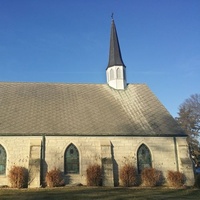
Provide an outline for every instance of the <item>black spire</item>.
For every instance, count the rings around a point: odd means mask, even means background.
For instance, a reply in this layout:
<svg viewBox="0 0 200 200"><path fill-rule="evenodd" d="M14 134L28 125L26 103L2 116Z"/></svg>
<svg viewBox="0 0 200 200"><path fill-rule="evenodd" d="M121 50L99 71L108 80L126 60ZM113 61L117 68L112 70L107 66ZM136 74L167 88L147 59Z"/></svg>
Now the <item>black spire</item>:
<svg viewBox="0 0 200 200"><path fill-rule="evenodd" d="M110 43L109 60L108 65L107 69L108 68L115 65L116 66L122 66L126 67L125 66L122 59L119 43L117 34L116 27L114 22L113 15L112 16L111 30L110 39Z"/></svg>

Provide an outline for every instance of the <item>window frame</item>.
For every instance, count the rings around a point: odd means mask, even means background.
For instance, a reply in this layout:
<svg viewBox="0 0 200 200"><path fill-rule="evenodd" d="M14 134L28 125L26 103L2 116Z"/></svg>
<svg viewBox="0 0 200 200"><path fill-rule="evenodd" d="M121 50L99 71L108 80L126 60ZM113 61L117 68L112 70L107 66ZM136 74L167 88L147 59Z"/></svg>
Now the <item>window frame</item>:
<svg viewBox="0 0 200 200"><path fill-rule="evenodd" d="M122 79L122 72L120 68L117 68L116 72L117 76L118 79Z"/></svg>
<svg viewBox="0 0 200 200"><path fill-rule="evenodd" d="M137 152L137 161L138 171L139 175L141 173L143 169L147 168L151 168L152 166L152 157L151 152L147 145L143 144L141 144L138 149Z"/></svg>
<svg viewBox="0 0 200 200"><path fill-rule="evenodd" d="M69 144L65 151L64 156L64 173L67 174L79 174L80 172L80 159L79 152L76 146L72 143L70 144ZM73 154L75 155L72 155Z"/></svg>
<svg viewBox="0 0 200 200"><path fill-rule="evenodd" d="M114 70L112 69L110 69L110 80L114 80L115 78L114 74Z"/></svg>
<svg viewBox="0 0 200 200"><path fill-rule="evenodd" d="M5 148L4 149L3 145L0 144L0 175L5 175L6 174L6 170L7 158L7 154Z"/></svg>

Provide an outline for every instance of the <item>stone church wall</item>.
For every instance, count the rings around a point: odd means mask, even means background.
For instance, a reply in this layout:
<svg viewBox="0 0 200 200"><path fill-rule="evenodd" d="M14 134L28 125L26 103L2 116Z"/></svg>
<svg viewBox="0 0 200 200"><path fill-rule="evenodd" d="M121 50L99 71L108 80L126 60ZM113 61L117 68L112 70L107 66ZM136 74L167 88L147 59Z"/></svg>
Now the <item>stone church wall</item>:
<svg viewBox="0 0 200 200"><path fill-rule="evenodd" d="M58 168L62 171L64 171L64 157L65 151L68 145L72 143L76 146L79 152L80 160L80 173L75 175L71 174L68 177L68 183L79 183L86 184L86 171L87 167L91 164L97 163L101 164L102 154L101 149L102 143L110 143L110 155L113 160L113 164L114 184L118 186L119 180L119 172L124 163L128 161L132 162L137 168L137 151L141 144L145 144L149 149L151 153L152 159L152 166L158 170L162 171L165 177L168 170L187 172L187 185L193 185L193 179L192 164L189 158L188 149L187 144L185 138L179 138L179 143L181 142L184 147L179 153L180 149L178 146L178 142L171 137L128 137L105 137L100 137L46 137L46 160L48 171L54 168ZM188 161L188 165L184 167L181 159L183 158ZM108 153L106 157L109 157ZM187 167L187 170L184 168ZM183 155L180 157L178 156Z"/></svg>
<svg viewBox="0 0 200 200"><path fill-rule="evenodd" d="M79 183L86 184L86 169L91 164L97 163L101 165L103 162L105 165L105 173L113 169L112 173L107 178L109 179L105 183L105 185L116 185L120 184L119 175L119 171L126 161L132 162L137 168L137 152L140 145L145 144L150 150L152 158L152 166L158 170L162 171L165 177L168 170L181 171L186 175L187 180L186 185L192 185L194 180L193 173L192 164L189 158L187 142L185 138L161 137L105 137L104 136L98 137L88 137L62 136L58 137L54 136L45 136L45 142L43 137L28 137L24 136L16 137L0 137L0 143L5 149L7 156L6 171L6 175L0 175L0 185L9 185L8 173L12 166L22 166L28 169L33 169L33 176L35 177L29 187L40 187L40 179L42 176L44 182L45 173L50 170L57 168L64 172L64 157L66 149L71 143L75 145L78 150L80 165L79 174L73 174L65 175L67 185L68 184ZM40 163L41 159L43 159L42 170L38 164ZM110 164L109 159L114 162ZM40 149L44 149L42 153Z"/></svg>
<svg viewBox="0 0 200 200"><path fill-rule="evenodd" d="M41 137L24 137L22 136L18 137L10 136L2 137L1 135L0 139L0 143L4 148L6 152L7 156L6 169L6 174L4 175L0 175L0 185L10 185L8 177L9 170L14 166L20 166L24 167L28 169L29 168L30 152L31 141L37 140L41 140Z"/></svg>

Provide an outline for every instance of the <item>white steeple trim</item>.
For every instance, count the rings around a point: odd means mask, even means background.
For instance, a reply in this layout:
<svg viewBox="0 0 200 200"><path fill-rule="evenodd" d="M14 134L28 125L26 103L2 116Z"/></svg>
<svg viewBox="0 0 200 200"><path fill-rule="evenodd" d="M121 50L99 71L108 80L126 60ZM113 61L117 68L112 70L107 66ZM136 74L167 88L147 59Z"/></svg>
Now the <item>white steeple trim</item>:
<svg viewBox="0 0 200 200"><path fill-rule="evenodd" d="M114 66L107 68L106 72L107 78L107 82L109 86L115 89L123 90L125 89L127 84L126 81L125 67L123 66L115 66L114 64Z"/></svg>

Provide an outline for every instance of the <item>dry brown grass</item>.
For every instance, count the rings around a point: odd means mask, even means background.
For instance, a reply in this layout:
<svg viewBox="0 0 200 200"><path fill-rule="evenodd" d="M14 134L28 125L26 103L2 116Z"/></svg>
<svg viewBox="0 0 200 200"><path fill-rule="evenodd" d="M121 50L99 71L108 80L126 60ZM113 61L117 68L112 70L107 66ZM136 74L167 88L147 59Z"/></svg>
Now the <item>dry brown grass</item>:
<svg viewBox="0 0 200 200"><path fill-rule="evenodd" d="M102 170L100 166L101 165L95 164L91 165L89 165L86 171L87 177L87 185L90 186L100 186L102 183Z"/></svg>
<svg viewBox="0 0 200 200"><path fill-rule="evenodd" d="M45 200L49 199L49 200L53 199L60 200L86 200L84 199L91 200L122 200L120 199L127 200L133 199L142 200L148 199L151 200L156 200L160 199L165 200L175 200L179 199L184 200L198 200L200 195L200 189L172 189L156 187L152 188L142 188L138 187L134 188L130 187L126 188L114 187L88 187L82 186L80 187L68 187L48 188L26 189L0 189L0 200L11 200L15 199L24 200Z"/></svg>
<svg viewBox="0 0 200 200"><path fill-rule="evenodd" d="M167 173L167 181L169 186L175 187L179 187L183 186L185 181L185 177L183 173L176 171L170 171L170 169Z"/></svg>
<svg viewBox="0 0 200 200"><path fill-rule="evenodd" d="M146 168L142 171L141 175L141 179L143 187L144 186L153 187L161 184L162 176L161 172L153 168Z"/></svg>
<svg viewBox="0 0 200 200"><path fill-rule="evenodd" d="M13 166L9 172L8 176L11 184L12 189L13 188L26 188L28 185L28 170L26 168L19 166Z"/></svg>
<svg viewBox="0 0 200 200"><path fill-rule="evenodd" d="M56 187L63 186L64 184L63 175L62 177L62 172L58 169L54 168L54 169L48 172L47 171L46 178L46 183L48 187Z"/></svg>
<svg viewBox="0 0 200 200"><path fill-rule="evenodd" d="M128 187L133 186L137 184L137 174L136 169L133 165L129 164L125 164L120 170L120 178L123 186Z"/></svg>

